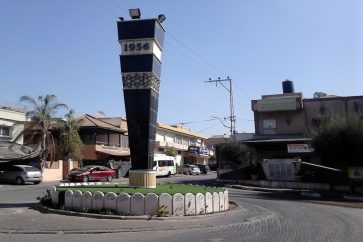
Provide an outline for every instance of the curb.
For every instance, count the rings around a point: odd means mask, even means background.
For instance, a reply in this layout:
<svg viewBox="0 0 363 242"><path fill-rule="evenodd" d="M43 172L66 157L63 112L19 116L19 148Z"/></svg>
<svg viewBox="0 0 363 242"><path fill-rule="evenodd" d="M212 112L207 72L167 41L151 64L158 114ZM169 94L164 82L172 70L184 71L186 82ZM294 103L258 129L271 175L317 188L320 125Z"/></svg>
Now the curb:
<svg viewBox="0 0 363 242"><path fill-rule="evenodd" d="M155 215L123 216L125 215L110 215L102 214L88 213L84 213L66 210L60 210L47 207L39 203L36 206L41 212L46 213L50 213L63 215L83 217L93 218L100 219L104 219L127 220L143 220L147 221L154 220L158 221L171 220L201 219L210 218L221 216L226 216L241 209L235 201L229 201L230 204L229 207L234 207L222 212L206 214L199 215L179 216L159 217Z"/></svg>

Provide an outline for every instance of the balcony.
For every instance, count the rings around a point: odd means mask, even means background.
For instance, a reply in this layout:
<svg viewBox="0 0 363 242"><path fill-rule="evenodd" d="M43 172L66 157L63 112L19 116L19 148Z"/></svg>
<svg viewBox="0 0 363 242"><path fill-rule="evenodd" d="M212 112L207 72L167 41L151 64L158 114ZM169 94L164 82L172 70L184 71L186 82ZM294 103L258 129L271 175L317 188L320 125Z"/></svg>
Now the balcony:
<svg viewBox="0 0 363 242"><path fill-rule="evenodd" d="M128 148L119 147L111 146L100 145L96 145L95 148L96 152L99 152L108 154L118 156L126 156L130 155L130 149Z"/></svg>
<svg viewBox="0 0 363 242"><path fill-rule="evenodd" d="M188 150L188 145L179 144L171 142L160 141L156 141L156 146L159 147L165 148L166 147L174 148L178 150Z"/></svg>

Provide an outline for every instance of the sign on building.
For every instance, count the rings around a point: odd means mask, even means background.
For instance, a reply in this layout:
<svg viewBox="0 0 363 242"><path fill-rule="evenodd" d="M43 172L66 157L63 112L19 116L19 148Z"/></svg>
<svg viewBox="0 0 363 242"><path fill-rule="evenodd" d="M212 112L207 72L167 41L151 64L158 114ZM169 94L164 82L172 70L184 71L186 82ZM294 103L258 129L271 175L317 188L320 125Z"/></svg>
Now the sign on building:
<svg viewBox="0 0 363 242"><path fill-rule="evenodd" d="M310 144L287 144L287 147L288 153L310 153L314 151L314 150L311 146Z"/></svg>

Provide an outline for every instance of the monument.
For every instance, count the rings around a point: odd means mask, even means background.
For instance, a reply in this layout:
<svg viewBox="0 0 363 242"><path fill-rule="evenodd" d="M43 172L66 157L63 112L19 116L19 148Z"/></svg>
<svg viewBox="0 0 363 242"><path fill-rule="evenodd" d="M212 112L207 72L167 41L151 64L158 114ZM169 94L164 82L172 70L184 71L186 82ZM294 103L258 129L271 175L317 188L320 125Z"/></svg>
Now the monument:
<svg viewBox="0 0 363 242"><path fill-rule="evenodd" d="M163 50L164 35L165 31L161 24L165 19L165 15L159 15L158 18L148 19L141 19L140 9L129 9L131 20L125 20L122 18L117 22L119 43L121 44L121 50L120 61L126 114L128 129L130 153L131 153L131 168L129 172L129 186L155 188L156 186L156 174L153 169L157 114L158 110L158 103L161 69L161 54Z"/></svg>

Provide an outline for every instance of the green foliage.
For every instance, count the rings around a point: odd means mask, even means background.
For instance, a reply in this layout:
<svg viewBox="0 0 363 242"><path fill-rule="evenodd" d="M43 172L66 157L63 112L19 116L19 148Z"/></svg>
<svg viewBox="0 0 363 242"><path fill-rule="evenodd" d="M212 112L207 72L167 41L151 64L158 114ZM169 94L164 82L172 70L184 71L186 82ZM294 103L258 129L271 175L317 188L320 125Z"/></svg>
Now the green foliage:
<svg viewBox="0 0 363 242"><path fill-rule="evenodd" d="M315 92L313 96L315 97L313 98L320 98L325 97L328 95L326 93L322 92Z"/></svg>
<svg viewBox="0 0 363 242"><path fill-rule="evenodd" d="M338 115L329 117L325 117L314 127L312 127L312 144L315 150L319 155L324 165L332 167L341 168L351 165L363 165L363 117L356 114L352 115Z"/></svg>
<svg viewBox="0 0 363 242"><path fill-rule="evenodd" d="M63 154L65 159L74 159L78 160L82 159L82 155L81 150L83 144L79 135L78 131L79 127L78 123L80 121L74 118L74 112L72 108L65 116L65 121L63 124L62 131L62 135L61 135L63 143Z"/></svg>
<svg viewBox="0 0 363 242"><path fill-rule="evenodd" d="M236 169L244 165L245 166L250 165L250 155L248 146L245 145L240 143L234 142L230 142L223 144L221 147L221 152L228 165L230 165L235 169Z"/></svg>
<svg viewBox="0 0 363 242"><path fill-rule="evenodd" d="M176 164L176 173L178 174L182 174L183 172L183 167L178 164Z"/></svg>
<svg viewBox="0 0 363 242"><path fill-rule="evenodd" d="M176 149L169 147L165 147L164 154L168 155L169 156L176 157L177 153Z"/></svg>
<svg viewBox="0 0 363 242"><path fill-rule="evenodd" d="M41 196L37 196L36 199L40 201L41 204L45 206L50 207L52 206L52 201L50 189L47 189L45 194L44 192Z"/></svg>

